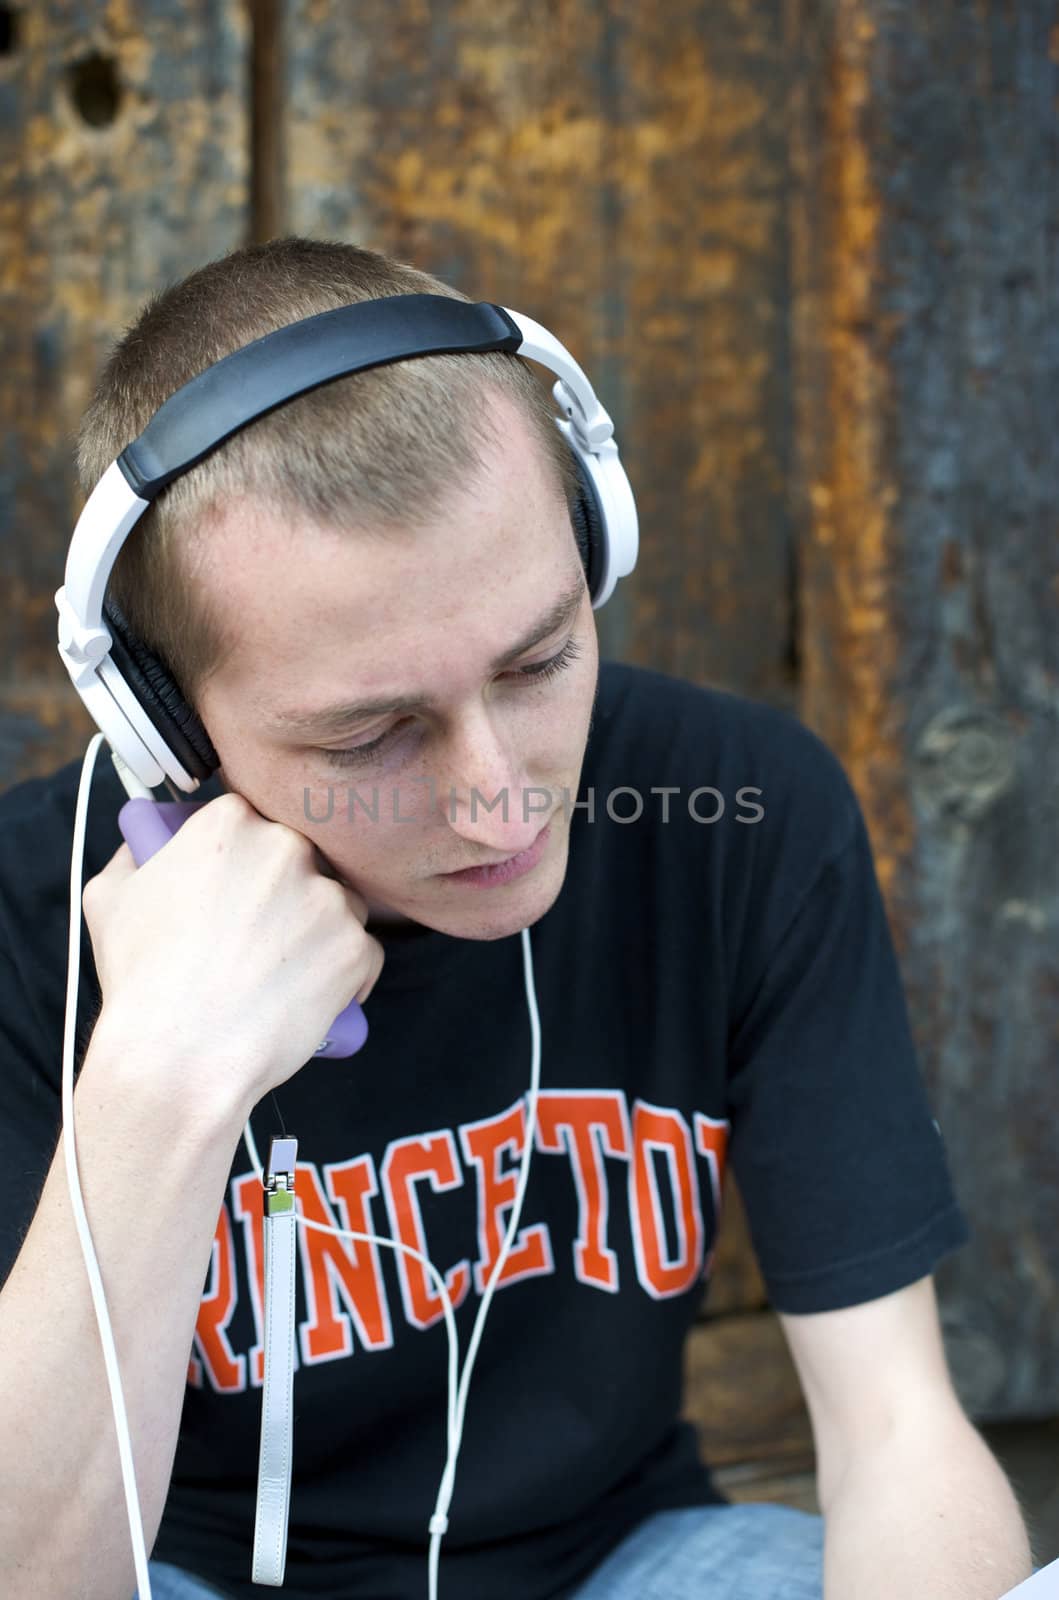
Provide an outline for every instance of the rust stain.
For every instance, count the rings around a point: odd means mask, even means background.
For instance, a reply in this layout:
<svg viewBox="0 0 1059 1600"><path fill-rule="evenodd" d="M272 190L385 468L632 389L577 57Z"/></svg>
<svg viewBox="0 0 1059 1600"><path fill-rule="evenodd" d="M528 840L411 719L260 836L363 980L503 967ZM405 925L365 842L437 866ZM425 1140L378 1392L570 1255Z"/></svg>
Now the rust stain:
<svg viewBox="0 0 1059 1600"><path fill-rule="evenodd" d="M643 206L639 228L648 229L652 212L675 196L671 173L683 157L699 165L708 150L711 187L728 191L711 200L710 232L717 240L690 254L686 264L694 293L717 292L736 281L741 253L723 245L734 237L744 250L760 241L765 226L753 192L760 179L760 154L753 141L740 137L760 123L769 110L763 93L710 67L702 41L689 33L663 64L639 51L632 69L658 72L665 92L643 93L647 106L637 118L619 126L602 113L577 105L560 80L539 105L518 92L529 72L517 38L489 36L483 31L460 36L455 53L458 72L433 86L440 99L428 112L431 136L444 129L455 147L446 149L408 134L393 147L370 156L371 141L348 123L350 115L372 120L363 104L334 113L329 127L318 120L329 116L326 101L314 110L313 123L299 119L292 147L296 177L318 180L326 165L348 167L351 154L361 165L361 181L383 216L414 216L418 225L457 224L476 238L517 254L525 246L525 214L511 203L502 174L511 174L520 195L549 199L533 206L534 251L546 258L578 229L588 191L607 181L617 184L631 217Z"/></svg>
<svg viewBox="0 0 1059 1600"><path fill-rule="evenodd" d="M811 540L827 553L819 569L828 600L817 597L828 620L826 637L805 639L805 711L841 757L864 809L884 895L892 894L898 869L914 843L914 823L901 780L905 757L890 691L898 675L900 641L890 580L898 488L886 450L885 425L892 403L891 375L880 349L879 255L883 216L866 129L870 100L869 63L875 32L860 0L839 0L833 37L834 53L826 103L824 187L828 231L821 258L822 335L825 341L826 406L814 425L827 434L818 451L819 475L810 486Z"/></svg>

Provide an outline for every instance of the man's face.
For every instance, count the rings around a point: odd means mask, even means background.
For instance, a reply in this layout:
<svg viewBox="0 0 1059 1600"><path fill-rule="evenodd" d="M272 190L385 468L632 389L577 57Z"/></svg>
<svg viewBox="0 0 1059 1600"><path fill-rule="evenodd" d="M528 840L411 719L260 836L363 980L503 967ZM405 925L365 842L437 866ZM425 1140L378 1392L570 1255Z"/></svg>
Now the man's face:
<svg viewBox="0 0 1059 1600"><path fill-rule="evenodd" d="M565 878L570 813L578 788L598 679L598 645L594 616L565 505L519 413L497 402L501 446L482 453L488 470L445 504L428 528L377 539L320 527L294 527L258 507L234 507L210 532L200 576L230 609L239 642L200 694L198 709L222 761L222 781L270 819L284 823L311 839L336 875L366 897L370 926L415 922L466 939L497 939L532 925L553 905ZM547 823L549 833L537 865L506 883L480 887L446 874L499 861L529 848ZM295 720L341 705L422 697L421 707L359 713L341 725L304 727ZM574 602L568 618L499 666L568 595ZM519 672L559 657L566 648L568 661L542 676ZM341 753L379 740L380 749L359 755Z"/></svg>

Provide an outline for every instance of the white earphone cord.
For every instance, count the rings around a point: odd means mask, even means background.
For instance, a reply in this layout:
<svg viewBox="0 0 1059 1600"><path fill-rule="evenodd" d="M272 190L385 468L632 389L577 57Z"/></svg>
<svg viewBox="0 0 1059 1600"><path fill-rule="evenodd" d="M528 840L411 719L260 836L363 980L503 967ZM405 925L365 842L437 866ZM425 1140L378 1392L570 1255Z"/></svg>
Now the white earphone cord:
<svg viewBox="0 0 1059 1600"><path fill-rule="evenodd" d="M83 763L76 805L71 861L68 966L62 1066L62 1134L68 1187L100 1334L117 1435L122 1478L134 1555L138 1600L152 1600L149 1573L123 1391L103 1285L84 1208L77 1165L73 1097L73 1065L81 944L83 863L89 798L96 757L105 737L100 732L91 739ZM540 1024L535 990L529 929L521 930L525 984L532 1039L531 1081L525 1143L510 1223L477 1314L464 1367L457 1386L458 1338L452 1304L442 1275L428 1258L410 1246L379 1236L337 1228L309 1220L296 1211L297 1223L345 1238L375 1243L406 1254L420 1262L430 1275L443 1302L448 1342L447 1456L431 1521L428 1563L429 1600L437 1600L440 1541L446 1531L471 1374L494 1290L516 1237L535 1134L540 1076ZM248 1118L242 1134L258 1179L263 1183L263 1169Z"/></svg>

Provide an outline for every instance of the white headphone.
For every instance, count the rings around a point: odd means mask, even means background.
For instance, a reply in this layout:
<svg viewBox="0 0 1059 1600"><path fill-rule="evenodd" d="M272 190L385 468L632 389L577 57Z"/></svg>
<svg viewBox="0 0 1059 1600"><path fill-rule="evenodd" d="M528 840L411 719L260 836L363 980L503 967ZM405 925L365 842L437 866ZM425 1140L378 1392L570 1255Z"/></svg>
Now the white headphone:
<svg viewBox="0 0 1059 1600"><path fill-rule="evenodd" d="M491 303L415 294L354 303L281 328L228 355L176 391L103 474L87 501L74 530L67 557L64 584L54 593L58 614L58 650L76 690L113 751L143 784L153 789L166 779L188 794L220 764L205 729L162 663L134 636L104 591L117 556L132 528L162 490L243 427L300 394L345 375L398 360L435 353L504 351L536 360L558 375L551 393L566 416L554 420L573 452L581 488L570 514L583 549L593 610L605 605L620 578L633 572L638 554L638 521L634 497L613 437L613 424L580 366L554 336L534 320Z"/></svg>

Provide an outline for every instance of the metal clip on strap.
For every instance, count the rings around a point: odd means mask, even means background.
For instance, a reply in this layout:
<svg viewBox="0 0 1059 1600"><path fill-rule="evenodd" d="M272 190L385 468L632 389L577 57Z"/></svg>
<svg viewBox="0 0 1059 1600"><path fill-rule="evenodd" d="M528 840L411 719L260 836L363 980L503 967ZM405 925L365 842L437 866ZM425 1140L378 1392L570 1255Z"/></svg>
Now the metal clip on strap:
<svg viewBox="0 0 1059 1600"><path fill-rule="evenodd" d="M284 1578L292 1465L294 1346L295 1324L295 1235L296 1231L295 1186L297 1139L273 1137L264 1179L264 1268L265 1292L264 1375L258 1485L251 1578L256 1583L280 1587Z"/></svg>

